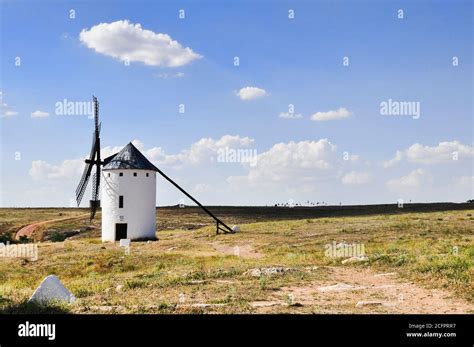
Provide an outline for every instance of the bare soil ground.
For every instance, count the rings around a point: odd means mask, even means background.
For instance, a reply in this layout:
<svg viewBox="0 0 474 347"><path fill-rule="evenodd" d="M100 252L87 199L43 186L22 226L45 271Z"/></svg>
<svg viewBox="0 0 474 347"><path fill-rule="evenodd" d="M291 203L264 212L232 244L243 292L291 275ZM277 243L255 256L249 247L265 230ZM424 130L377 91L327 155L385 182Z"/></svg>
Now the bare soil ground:
<svg viewBox="0 0 474 347"><path fill-rule="evenodd" d="M399 278L397 272L385 273L378 273L370 269L364 269L349 267L336 267L332 266L318 269L321 271L325 271L330 279L313 281L307 285L283 287L270 296L268 301L261 301L250 303L261 313L273 312L277 306L283 307L288 305L317 308L317 313L390 313L419 314L434 313L438 314L447 313L459 313L474 312L474 305L463 300L456 299L452 293L438 289L428 289L414 283Z"/></svg>
<svg viewBox="0 0 474 347"><path fill-rule="evenodd" d="M70 221L83 219L84 218L88 216L88 214L82 214L84 215L77 216L60 218L32 223L27 225L23 227L17 232L15 234L14 238L15 240L19 240L23 237L29 238L29 239L34 237L34 233L39 227L60 222Z"/></svg>

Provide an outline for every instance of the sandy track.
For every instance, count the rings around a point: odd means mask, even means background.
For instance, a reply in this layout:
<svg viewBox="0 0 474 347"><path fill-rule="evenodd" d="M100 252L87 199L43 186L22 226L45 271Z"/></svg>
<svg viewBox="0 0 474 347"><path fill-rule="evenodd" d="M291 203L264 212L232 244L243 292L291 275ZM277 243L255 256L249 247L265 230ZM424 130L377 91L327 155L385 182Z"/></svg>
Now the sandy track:
<svg viewBox="0 0 474 347"><path fill-rule="evenodd" d="M16 233L14 239L18 240L23 236L30 238L33 234L36 229L40 226L63 221L79 219L83 218L89 215L90 214L83 214L83 215L71 217L60 218L51 220L35 222L30 224L23 227L18 231Z"/></svg>
<svg viewBox="0 0 474 347"><path fill-rule="evenodd" d="M266 301L255 302L251 305L260 313L275 311L275 307L288 306L289 297L294 304L299 304L303 307L314 307L316 312L325 313L387 313L416 314L469 313L474 312L474 305L454 297L452 293L437 289L429 289L399 278L397 273L377 273L370 269L341 266L337 267L324 267L320 269L327 272L327 279L314 281L309 284L282 288L270 296Z"/></svg>
<svg viewBox="0 0 474 347"><path fill-rule="evenodd" d="M291 301L295 304L296 313L300 304L303 311L309 307L313 307L319 313L372 313L415 314L470 313L474 312L474 305L466 301L457 298L451 293L444 290L427 288L399 277L397 272L377 272L373 269L350 266L325 266L316 268L324 275L321 279L300 285L283 287L270 295L263 301L257 301L250 304L258 313L270 313L278 312L288 306ZM254 250L252 246L248 244L230 245L217 242L212 245L218 253L226 255L234 255L246 258L260 258L264 256Z"/></svg>

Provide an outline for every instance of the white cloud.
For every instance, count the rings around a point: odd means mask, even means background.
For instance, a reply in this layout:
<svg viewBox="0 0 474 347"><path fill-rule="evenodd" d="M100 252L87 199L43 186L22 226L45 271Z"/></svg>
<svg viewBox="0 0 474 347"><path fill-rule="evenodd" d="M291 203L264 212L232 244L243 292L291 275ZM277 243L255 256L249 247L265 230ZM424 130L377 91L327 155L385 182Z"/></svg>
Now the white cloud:
<svg viewBox="0 0 474 347"><path fill-rule="evenodd" d="M289 112L282 112L279 114L279 118L288 119L299 119L303 117L302 114L291 113Z"/></svg>
<svg viewBox="0 0 474 347"><path fill-rule="evenodd" d="M189 149L183 150L176 154L168 154L160 147L145 148L144 143L137 139L131 142L150 160L158 165L163 165L176 168L186 165L193 165L209 163L214 161L217 156L218 149L229 148L237 148L248 147L255 141L248 137L241 137L237 135L224 135L219 139L203 138L192 144ZM33 161L29 173L34 180L51 180L77 177L81 174L84 168L84 161L86 157L66 160L57 165L41 160ZM125 146L106 146L101 149L101 157L105 158L120 151Z"/></svg>
<svg viewBox="0 0 474 347"><path fill-rule="evenodd" d="M314 113L311 117L311 120L316 121L324 121L333 120L344 119L350 117L352 114L352 112L348 111L346 108L342 107L338 109L325 112L318 112Z"/></svg>
<svg viewBox="0 0 474 347"><path fill-rule="evenodd" d="M305 141L274 144L268 151L256 156L258 165L254 166L249 163L242 163L237 169L247 171L246 176L230 176L227 181L233 186L241 184L245 184L252 187L271 184L277 187L287 186L298 190L312 191L316 181L335 178L342 164L342 157L336 153L336 147L325 138L318 141ZM218 139L208 138L203 138L192 144L188 148L173 154L166 153L164 149L160 147L145 148L144 144L138 140L133 140L134 145L149 159L157 166L177 169L185 167L215 163L220 149L231 148L235 149L248 148L254 144L254 139L237 135L225 135ZM51 164L45 161L39 160L33 162L30 171L30 176L35 180L79 179L84 167L84 158L66 160L59 164ZM101 156L105 158L118 152L124 146L108 146L101 149ZM208 192L211 186L207 183L199 183L194 186L194 192Z"/></svg>
<svg viewBox="0 0 474 347"><path fill-rule="evenodd" d="M458 158L465 157L474 157L474 148L470 146L461 144L459 141L452 141L450 142L441 142L436 146L432 147L426 146L416 143L406 150L405 154L408 161L426 164L432 164L441 162L452 161L456 152Z"/></svg>
<svg viewBox="0 0 474 347"><path fill-rule="evenodd" d="M371 181L371 176L369 173L365 172L361 172L351 171L343 176L341 180L343 184L348 185L358 185L365 184Z"/></svg>
<svg viewBox="0 0 474 347"><path fill-rule="evenodd" d="M264 97L269 95L264 89L256 87L252 87L249 86L242 88L235 94L242 100L252 100Z"/></svg>
<svg viewBox="0 0 474 347"><path fill-rule="evenodd" d="M44 118L49 116L49 113L47 112L42 111L38 110L31 113L31 115L32 118Z"/></svg>
<svg viewBox="0 0 474 347"><path fill-rule="evenodd" d="M237 135L226 135L219 138L202 138L179 151L168 153L161 147L146 147L144 143L138 140L131 141L143 154L186 188L198 195L201 202L215 204L263 204L286 201L291 198L297 201L313 200L340 203L370 203L385 202L392 198L395 191L397 198L405 196L418 201L448 200L465 202L467 193L473 191L474 178L470 170L437 170L432 172L436 180L435 185L432 175L422 168L413 171L409 170L402 175L386 177L387 171L377 166L373 172L363 159L354 154L349 157L327 139L296 141L277 143L259 152L255 161L257 165L253 166L249 163L241 163L230 165L217 163L218 151L226 147L236 149L246 148L255 149L254 139ZM52 162L37 160L32 162L29 174L32 179L28 182L12 182L25 187L25 191L37 187L57 187L58 191L55 196L19 197L8 191L4 199L6 204L11 205L21 201L24 206L33 205L68 204L69 199L73 199L74 190L82 174L87 148L84 148L84 158ZM157 186L159 204L176 202L182 196L166 184ZM108 146L102 148L102 157L116 153L124 146ZM364 194L354 195L352 187L358 184L364 187Z"/></svg>
<svg viewBox="0 0 474 347"><path fill-rule="evenodd" d="M0 116L1 117L10 117L14 116L18 114L18 112L9 110L7 110L3 112Z"/></svg>
<svg viewBox="0 0 474 347"><path fill-rule="evenodd" d="M66 179L74 177L80 175L82 172L84 163L84 159L76 159L72 160L64 160L61 164L57 165L53 165L41 160L32 161L32 165L29 171L29 175L35 180L43 180Z"/></svg>
<svg viewBox="0 0 474 347"><path fill-rule="evenodd" d="M153 160L155 160L158 164L162 164L176 168L186 164L196 165L197 164L214 162L218 154L218 151L227 148L232 148L236 149L241 148L246 148L250 146L254 143L254 140L248 137L241 137L238 135L224 135L219 139L203 138L192 144L189 149L182 150L180 153L167 155L160 147L151 148L143 153L148 156Z"/></svg>
<svg viewBox="0 0 474 347"><path fill-rule="evenodd" d="M269 150L258 155L256 166L247 165L248 173L244 176L231 176L227 179L230 184L237 188L246 185L257 188L272 186L280 189L291 188L309 191L313 189L317 180L330 178L336 176L336 165L338 156L336 154L336 146L326 139L322 139L318 141L307 141L280 143L273 145Z"/></svg>
<svg viewBox="0 0 474 347"><path fill-rule="evenodd" d="M0 118L5 118L14 116L18 114L18 112L12 110L12 108L5 102L4 101L3 97L3 93L4 92L0 91Z"/></svg>
<svg viewBox="0 0 474 347"><path fill-rule="evenodd" d="M398 163L403 159L403 154L402 152L397 150L396 153L395 157L387 161L384 161L383 166L386 168L395 166Z"/></svg>
<svg viewBox="0 0 474 347"><path fill-rule="evenodd" d="M474 147L462 144L458 141L444 141L435 146L424 146L418 143L414 144L404 151L397 151L395 157L388 161L384 162L384 166L387 167L393 166L404 159L410 162L421 164L433 164L451 162L467 158L474 158Z"/></svg>
<svg viewBox="0 0 474 347"><path fill-rule="evenodd" d="M161 33L156 33L150 30L142 29L141 25L131 23L127 20L121 20L110 23L102 23L81 31L79 38L88 48L93 49L97 52L114 58L124 62L141 62L149 66L176 67L182 66L202 57L202 56L196 53L189 47L184 47L178 42L172 39L169 35Z"/></svg>
<svg viewBox="0 0 474 347"><path fill-rule="evenodd" d="M419 188L424 185L430 184L433 182L433 178L431 174L429 174L426 170L422 169L416 169L411 172L407 175L399 178L390 180L387 182L387 186L390 190L397 191L405 189Z"/></svg>

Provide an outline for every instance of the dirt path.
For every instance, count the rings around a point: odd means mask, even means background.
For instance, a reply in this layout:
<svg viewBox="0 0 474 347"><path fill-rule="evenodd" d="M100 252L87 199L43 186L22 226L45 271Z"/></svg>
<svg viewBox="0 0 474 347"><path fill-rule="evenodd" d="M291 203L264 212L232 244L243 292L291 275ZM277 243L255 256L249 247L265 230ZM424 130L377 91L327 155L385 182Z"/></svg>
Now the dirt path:
<svg viewBox="0 0 474 347"><path fill-rule="evenodd" d="M15 240L19 240L21 236L24 236L30 238L36 229L40 226L48 224L62 221L80 219L84 217L90 215L88 214L84 214L79 216L60 218L51 220L37 222L27 225L23 227L18 231L16 233L14 238Z"/></svg>
<svg viewBox="0 0 474 347"><path fill-rule="evenodd" d="M416 314L430 313L434 314L449 313L467 313L474 312L474 305L456 298L448 292L441 290L421 287L414 283L399 278L397 273L376 273L372 270L340 266L342 267L324 267L320 270L326 272L326 279L317 281L301 286L284 287L270 296L267 301L252 302L252 306L260 313L274 312L276 307L292 304L298 309L304 310L305 307L311 307L314 312L325 313L401 313Z"/></svg>

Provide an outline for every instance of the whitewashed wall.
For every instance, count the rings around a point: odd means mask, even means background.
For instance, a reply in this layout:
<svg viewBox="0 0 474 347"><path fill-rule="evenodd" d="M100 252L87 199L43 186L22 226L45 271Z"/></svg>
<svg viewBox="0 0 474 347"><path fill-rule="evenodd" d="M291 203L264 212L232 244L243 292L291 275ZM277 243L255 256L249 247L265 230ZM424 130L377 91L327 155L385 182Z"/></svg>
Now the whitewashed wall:
<svg viewBox="0 0 474 347"><path fill-rule="evenodd" d="M127 237L131 239L150 239L155 237L156 227L156 172L147 170L134 170L130 169L122 170L115 169L111 170L103 170L101 180L102 233L102 241L115 241L115 223L127 223ZM119 209L119 196L124 195L124 207ZM135 171L137 173L137 177L132 176ZM124 176L118 176L121 171ZM150 177L145 177L147 172Z"/></svg>

